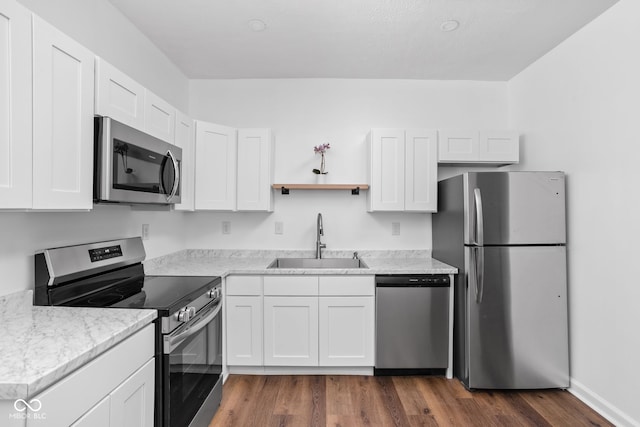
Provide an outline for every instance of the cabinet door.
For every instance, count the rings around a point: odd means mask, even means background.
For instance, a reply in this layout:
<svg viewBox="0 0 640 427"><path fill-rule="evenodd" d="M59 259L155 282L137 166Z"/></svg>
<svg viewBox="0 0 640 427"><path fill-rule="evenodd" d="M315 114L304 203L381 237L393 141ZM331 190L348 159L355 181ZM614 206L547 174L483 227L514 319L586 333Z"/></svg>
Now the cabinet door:
<svg viewBox="0 0 640 427"><path fill-rule="evenodd" d="M107 396L75 422L69 427L110 427L110 396Z"/></svg>
<svg viewBox="0 0 640 427"><path fill-rule="evenodd" d="M264 297L264 366L318 366L318 297Z"/></svg>
<svg viewBox="0 0 640 427"><path fill-rule="evenodd" d="M195 182L195 210L235 210L236 202L236 163L237 147L236 130L233 128L197 121L196 126L196 159Z"/></svg>
<svg viewBox="0 0 640 427"><path fill-rule="evenodd" d="M170 143L174 143L175 137L176 111L171 105L150 91L145 89L144 105L145 129L146 133Z"/></svg>
<svg viewBox="0 0 640 427"><path fill-rule="evenodd" d="M238 129L237 203L237 209L248 211L272 211L271 168L271 158L272 148L271 133L269 129Z"/></svg>
<svg viewBox="0 0 640 427"><path fill-rule="evenodd" d="M437 208L437 164L438 160L437 147L437 130L407 130L405 134L405 201L404 210L409 211L435 212Z"/></svg>
<svg viewBox="0 0 640 427"><path fill-rule="evenodd" d="M403 130L393 129L373 129L369 135L370 177L370 188L368 193L369 211L400 211L404 210L405 175L404 171L405 153L405 135Z"/></svg>
<svg viewBox="0 0 640 427"><path fill-rule="evenodd" d="M152 359L133 374L110 394L110 425L113 427L154 427L154 395L155 359Z"/></svg>
<svg viewBox="0 0 640 427"><path fill-rule="evenodd" d="M479 134L479 153L480 161L492 163L519 163L519 137L517 131L505 130L495 130L493 131L481 131Z"/></svg>
<svg viewBox="0 0 640 427"><path fill-rule="evenodd" d="M33 58L34 62L33 85L33 116L34 120L33 135L33 207L37 209L91 209L93 176L94 54L35 15L33 21Z"/></svg>
<svg viewBox="0 0 640 427"><path fill-rule="evenodd" d="M97 57L96 62L96 84L95 111L98 115L110 117L116 120L139 130L144 131L145 124L144 109L144 103L145 91L144 87L102 59Z"/></svg>
<svg viewBox="0 0 640 427"><path fill-rule="evenodd" d="M447 163L457 163L474 162L479 159L478 131L454 130L439 130L438 135L438 157L440 162Z"/></svg>
<svg viewBox="0 0 640 427"><path fill-rule="evenodd" d="M183 113L176 112L175 145L182 147L181 178L181 184L180 189L181 199L181 203L175 205L175 210L194 211L194 186L195 164L195 122Z"/></svg>
<svg viewBox="0 0 640 427"><path fill-rule="evenodd" d="M32 204L32 83L31 34L31 13L15 1L3 1L0 13L0 208L30 208Z"/></svg>
<svg viewBox="0 0 640 427"><path fill-rule="evenodd" d="M227 365L246 366L262 366L263 362L262 352L263 342L263 330L262 325L263 317L262 313L263 305L261 296L227 296L226 299L226 361Z"/></svg>
<svg viewBox="0 0 640 427"><path fill-rule="evenodd" d="M374 297L319 297L319 366L374 366L374 338L375 330Z"/></svg>

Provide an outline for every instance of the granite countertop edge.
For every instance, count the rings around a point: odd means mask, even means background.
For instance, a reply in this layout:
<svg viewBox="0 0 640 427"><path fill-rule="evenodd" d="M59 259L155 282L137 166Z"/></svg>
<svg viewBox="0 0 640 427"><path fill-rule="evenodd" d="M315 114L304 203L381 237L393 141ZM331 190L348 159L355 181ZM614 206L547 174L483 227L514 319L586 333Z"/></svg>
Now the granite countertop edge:
<svg viewBox="0 0 640 427"><path fill-rule="evenodd" d="M0 297L0 320L4 323L6 334L0 338L0 400L30 399L55 383L148 325L157 317L157 310L98 308L52 307L32 306L32 291L24 291Z"/></svg>

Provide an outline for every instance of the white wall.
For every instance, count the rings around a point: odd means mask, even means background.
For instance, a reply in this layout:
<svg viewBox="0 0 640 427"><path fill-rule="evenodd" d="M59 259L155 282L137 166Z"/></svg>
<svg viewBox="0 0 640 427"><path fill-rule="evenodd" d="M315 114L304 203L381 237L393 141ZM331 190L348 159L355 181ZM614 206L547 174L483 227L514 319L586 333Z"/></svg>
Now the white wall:
<svg viewBox="0 0 640 427"><path fill-rule="evenodd" d="M50 247L123 237L140 236L142 223L150 224L150 239L144 242L148 258L158 256L184 248L185 241L182 234L184 214L177 212L155 212L133 211L128 207L110 206L98 206L91 212L46 213L42 212L0 212L0 295L33 288L33 256L36 251ZM97 54L101 56L179 108L187 111L187 80L148 39L137 30L106 0L20 0L25 6Z"/></svg>
<svg viewBox="0 0 640 427"><path fill-rule="evenodd" d="M63 32L73 38L98 55L179 109L186 112L188 104L188 81L176 66L168 60L164 54L107 0L17 0L22 4Z"/></svg>
<svg viewBox="0 0 640 427"><path fill-rule="evenodd" d="M639 252L636 240L640 235L640 196L637 190L640 147L638 132L640 89L640 27L636 24L640 11L640 1L622 0L605 13L513 79L509 84L511 123L524 133L522 169L540 169L563 170L567 171L570 335L572 391L601 409L619 425L640 425L640 410L637 387L640 382L640 337L639 282L635 275Z"/></svg>
<svg viewBox="0 0 640 427"><path fill-rule="evenodd" d="M326 142L332 145L326 156L329 183L367 183L365 136L371 127L420 128L504 128L508 124L506 83L487 82L395 80L271 79L267 80L195 80L190 82L190 114L197 119L237 127L270 127L275 137L275 183L313 183L316 176L310 170L319 167L320 157L313 152L313 146ZM293 191L287 196L276 194L274 214L223 214L210 212L190 214L188 221L188 245L192 247L247 248L282 248L313 249L316 238L315 225L317 212L323 213L325 233L323 240L329 249L431 249L431 214L366 213L366 195L353 196L348 192ZM221 235L221 221L232 221L232 232L228 235ZM401 222L401 236L391 236L391 222ZM274 235L274 224L277 220L284 223L284 235Z"/></svg>

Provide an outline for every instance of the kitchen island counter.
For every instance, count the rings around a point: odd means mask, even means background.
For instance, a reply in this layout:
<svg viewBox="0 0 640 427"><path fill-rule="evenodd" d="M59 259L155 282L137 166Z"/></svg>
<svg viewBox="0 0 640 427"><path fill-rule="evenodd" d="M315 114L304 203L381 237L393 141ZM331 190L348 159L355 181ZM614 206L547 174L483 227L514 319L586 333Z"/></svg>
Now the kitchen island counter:
<svg viewBox="0 0 640 427"><path fill-rule="evenodd" d="M232 274L281 275L365 275L388 274L457 274L457 269L430 257L428 251L419 250L379 251L358 251L359 258L363 260L369 268L267 268L277 258L314 258L314 251L254 250L184 250L174 253L145 261L145 274L150 275L219 276L223 277ZM328 250L323 252L323 258L350 258L354 251L332 251Z"/></svg>
<svg viewBox="0 0 640 427"><path fill-rule="evenodd" d="M32 306L33 295L32 291L24 291L0 297L0 319L4 332L0 337L0 400L29 399L75 370L151 323L157 316L156 310Z"/></svg>

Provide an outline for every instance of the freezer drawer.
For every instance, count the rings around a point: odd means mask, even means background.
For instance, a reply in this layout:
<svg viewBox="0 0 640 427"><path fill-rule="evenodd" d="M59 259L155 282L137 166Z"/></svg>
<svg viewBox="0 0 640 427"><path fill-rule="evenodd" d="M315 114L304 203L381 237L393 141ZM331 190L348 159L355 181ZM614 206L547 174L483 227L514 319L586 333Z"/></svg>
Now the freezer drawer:
<svg viewBox="0 0 640 427"><path fill-rule="evenodd" d="M375 368L399 370L446 369L448 365L449 333L449 277L444 275L443 282L436 286L399 286L376 284L376 355Z"/></svg>

